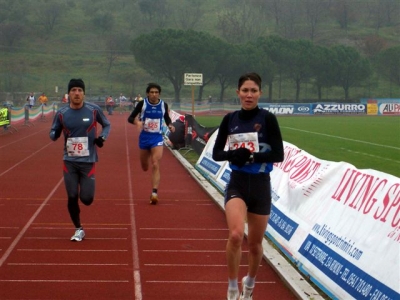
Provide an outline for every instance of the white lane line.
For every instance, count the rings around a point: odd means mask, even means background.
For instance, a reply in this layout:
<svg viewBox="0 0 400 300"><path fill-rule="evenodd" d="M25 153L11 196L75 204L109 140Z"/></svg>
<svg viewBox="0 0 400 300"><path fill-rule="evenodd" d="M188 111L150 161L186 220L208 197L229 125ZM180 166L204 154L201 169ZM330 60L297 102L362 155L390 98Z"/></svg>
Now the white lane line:
<svg viewBox="0 0 400 300"><path fill-rule="evenodd" d="M147 252L170 253L226 253L226 250L171 250L152 249L148 250L143 250L143 252ZM242 253L246 253L249 251L242 251Z"/></svg>
<svg viewBox="0 0 400 300"><path fill-rule="evenodd" d="M218 238L213 239L209 239L191 238L141 238L141 240L148 240L165 241L227 241L227 238L222 238L216 239Z"/></svg>
<svg viewBox="0 0 400 300"><path fill-rule="evenodd" d="M22 249L17 249L17 251L28 252L126 252L129 250L117 249L106 249L108 250L102 249L32 249L20 248Z"/></svg>
<svg viewBox="0 0 400 300"><path fill-rule="evenodd" d="M7 265L18 266L128 266L128 264L118 264L102 263L98 264L92 263L7 263Z"/></svg>
<svg viewBox="0 0 400 300"><path fill-rule="evenodd" d="M217 228L189 228L185 227L187 228L140 228L140 230L156 230L158 231L162 230L175 231L228 231L228 229L224 228L219 229Z"/></svg>
<svg viewBox="0 0 400 300"><path fill-rule="evenodd" d="M26 237L23 239L28 239L45 240L65 240L65 237ZM127 238L106 238L104 237L100 238L96 238L90 237L92 238L86 238L85 236L85 240L127 240ZM1 236L0 238L1 240Z"/></svg>
<svg viewBox="0 0 400 300"><path fill-rule="evenodd" d="M132 176L130 166L133 165L130 158L129 149L129 143L127 131L127 122L125 122L125 142L126 146L127 172L127 176L129 192L130 214L131 227L132 245L133 273L135 292L135 300L142 300L141 282L140 273L139 254L138 247L137 232L135 220L135 213L133 197Z"/></svg>
<svg viewBox="0 0 400 300"><path fill-rule="evenodd" d="M42 210L52 196L61 184L63 182L63 178L61 178L50 193L42 204L36 211L22 229L13 241L5 252L1 257L0 260L0 267L2 266L5 261L14 249L23 236L27 230L31 225Z"/></svg>
<svg viewBox="0 0 400 300"><path fill-rule="evenodd" d="M42 129L38 131L36 131L32 134L26 135L19 139L13 141L4 145L0 146L0 149L4 148L8 146L23 140L35 135L36 135L42 132L43 131L48 130L49 129Z"/></svg>
<svg viewBox="0 0 400 300"><path fill-rule="evenodd" d="M146 281L146 283L169 283L171 284L176 283L195 284L212 284L210 283L217 284L226 284L226 281L158 281L152 280L154 281ZM275 284L278 282L274 281L257 281L257 284Z"/></svg>
<svg viewBox="0 0 400 300"><path fill-rule="evenodd" d="M144 264L145 266L156 267L226 267L226 264L200 264L202 265L196 264ZM240 265L240 267L247 267L247 265ZM260 267L262 266L261 264Z"/></svg>
<svg viewBox="0 0 400 300"><path fill-rule="evenodd" d="M23 282L42 283L129 283L129 281L127 280L84 280L80 279L78 280L0 280L0 282Z"/></svg>
<svg viewBox="0 0 400 300"><path fill-rule="evenodd" d="M111 228L105 227L93 227L85 226L85 229L96 230L128 230L128 228L118 227L109 227ZM68 227L38 227L36 226L31 228L32 229L36 229L38 230L43 229L48 230L52 229L61 230L71 230L71 227L67 228Z"/></svg>
<svg viewBox="0 0 400 300"><path fill-rule="evenodd" d="M348 138L336 136L334 135L325 134L316 132L299 129L290 127L284 127L284 126L281 128L291 129L289 130L299 131L312 134L330 137L333 138L351 141L375 146L387 148L391 149L400 150L400 148L398 147L391 146L387 145L378 144L365 141Z"/></svg>
<svg viewBox="0 0 400 300"><path fill-rule="evenodd" d="M26 157L22 160L21 160L16 164L13 165L13 166L1 173L0 172L0 177L2 176L13 169L21 164L25 161L30 159L38 153L44 153L43 150L44 149L53 143L54 142L51 142L46 145L38 150L34 152L30 155Z"/></svg>

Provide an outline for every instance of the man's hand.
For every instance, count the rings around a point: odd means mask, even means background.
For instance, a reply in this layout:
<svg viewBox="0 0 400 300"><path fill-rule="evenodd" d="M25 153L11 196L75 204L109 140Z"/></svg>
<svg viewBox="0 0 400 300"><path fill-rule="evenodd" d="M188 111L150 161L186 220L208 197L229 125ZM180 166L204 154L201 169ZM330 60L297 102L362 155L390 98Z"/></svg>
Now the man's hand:
<svg viewBox="0 0 400 300"><path fill-rule="evenodd" d="M103 147L105 139L103 136L100 136L94 139L94 144L98 146L99 148Z"/></svg>
<svg viewBox="0 0 400 300"><path fill-rule="evenodd" d="M244 166L249 160L251 153L251 152L249 149L245 148L238 148L238 149L231 151L231 153L229 155L229 161L240 168Z"/></svg>

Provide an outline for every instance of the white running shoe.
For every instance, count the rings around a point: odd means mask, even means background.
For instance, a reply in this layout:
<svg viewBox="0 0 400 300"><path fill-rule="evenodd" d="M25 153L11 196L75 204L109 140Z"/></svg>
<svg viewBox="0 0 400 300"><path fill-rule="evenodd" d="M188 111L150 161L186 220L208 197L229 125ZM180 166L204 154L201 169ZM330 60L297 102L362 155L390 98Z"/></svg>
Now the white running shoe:
<svg viewBox="0 0 400 300"><path fill-rule="evenodd" d="M81 228L80 228L76 230L74 235L71 237L71 241L77 241L79 242L83 240L85 236L85 233L83 229Z"/></svg>
<svg viewBox="0 0 400 300"><path fill-rule="evenodd" d="M253 291L254 287L251 287L251 288L245 285L245 281L247 276L244 276L242 280L242 292L240 296L239 300L252 300Z"/></svg>
<svg viewBox="0 0 400 300"><path fill-rule="evenodd" d="M227 294L227 300L238 300L239 294L239 290L237 289L228 289Z"/></svg>
<svg viewBox="0 0 400 300"><path fill-rule="evenodd" d="M158 203L158 195L156 193L152 193L152 194L150 198L150 204L155 205Z"/></svg>

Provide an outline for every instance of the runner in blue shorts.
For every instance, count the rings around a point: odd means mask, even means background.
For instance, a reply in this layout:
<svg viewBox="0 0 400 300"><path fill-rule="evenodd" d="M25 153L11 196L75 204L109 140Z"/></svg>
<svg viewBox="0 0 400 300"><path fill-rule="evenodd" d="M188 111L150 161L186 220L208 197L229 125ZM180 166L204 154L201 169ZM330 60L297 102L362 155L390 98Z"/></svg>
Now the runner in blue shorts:
<svg viewBox="0 0 400 300"><path fill-rule="evenodd" d="M150 204L154 205L158 203L158 189L160 181L160 162L163 152L163 140L162 131L163 121L167 125L170 131L174 132L175 128L172 124L167 103L160 99L161 87L155 83L149 83L146 90L147 97L142 101L138 102L136 106L128 118L128 122L137 126L140 133L139 137L140 159L142 170L146 172L151 164L152 170L152 192L150 198Z"/></svg>
<svg viewBox="0 0 400 300"><path fill-rule="evenodd" d="M229 233L226 251L228 270L228 283L227 300L251 300L252 298L256 275L263 255L262 243L266 229L271 208L271 196L270 173L273 167L273 163L283 161L284 156L283 143L279 126L275 115L258 107L258 102L261 95L261 77L255 73L246 73L239 78L237 93L241 104L241 110L226 114L221 122L213 150L213 160L218 161L229 160L231 171L230 180L226 187L225 196L225 211ZM249 249L247 274L242 280L242 290L239 294L238 280L239 272L239 264L241 260L241 248L244 236L245 222L246 218L248 225L248 235L247 240ZM228 149L224 150L227 144Z"/></svg>
<svg viewBox="0 0 400 300"><path fill-rule="evenodd" d="M80 79L71 79L68 85L69 104L61 107L57 112L54 117L50 132L50 139L55 141L64 133L64 154L63 158L64 164L63 169L64 181L68 199L68 210L72 221L75 227L75 233L71 238L72 241L81 241L86 236L81 223L80 217L79 198L84 205L89 205L94 201L95 187L95 164L98 160L97 147L102 147L104 142L108 136L110 131L110 123L99 106L88 102L84 102L85 94L85 83ZM102 126L102 130L99 136L97 134L98 123Z"/></svg>

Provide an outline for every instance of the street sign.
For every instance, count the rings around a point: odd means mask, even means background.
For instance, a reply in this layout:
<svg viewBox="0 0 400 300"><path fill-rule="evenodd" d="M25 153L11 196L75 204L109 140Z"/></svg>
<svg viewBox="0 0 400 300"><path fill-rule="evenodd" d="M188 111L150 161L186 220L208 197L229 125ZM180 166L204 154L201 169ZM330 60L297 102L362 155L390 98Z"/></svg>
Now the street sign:
<svg viewBox="0 0 400 300"><path fill-rule="evenodd" d="M185 73L184 76L184 85L203 85L203 74L201 73Z"/></svg>

